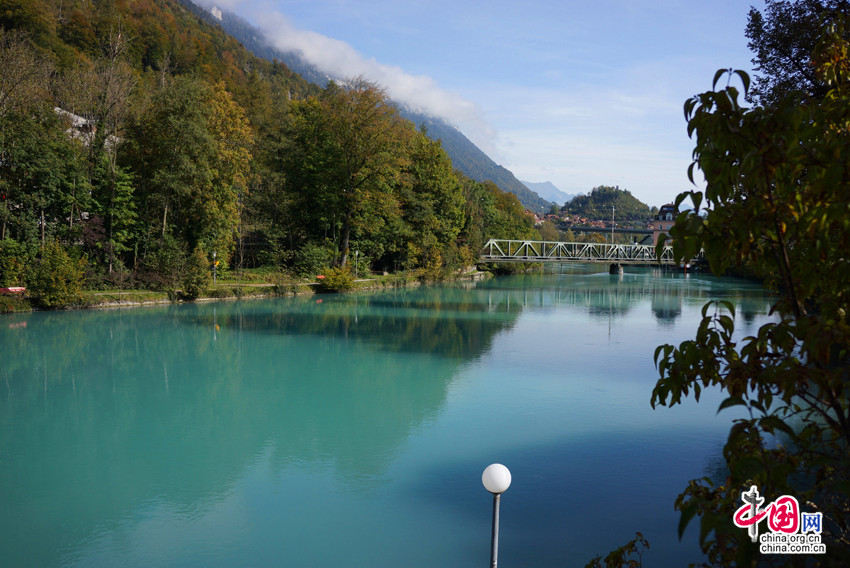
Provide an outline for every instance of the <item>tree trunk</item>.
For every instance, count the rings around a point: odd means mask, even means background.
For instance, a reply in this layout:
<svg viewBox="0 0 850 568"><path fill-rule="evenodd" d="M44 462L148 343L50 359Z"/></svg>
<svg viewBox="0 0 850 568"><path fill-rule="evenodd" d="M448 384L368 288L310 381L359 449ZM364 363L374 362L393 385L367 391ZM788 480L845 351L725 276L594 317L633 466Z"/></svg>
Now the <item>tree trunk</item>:
<svg viewBox="0 0 850 568"><path fill-rule="evenodd" d="M114 208L115 190L114 169L111 173L110 188L109 210L108 229L108 237L107 241L108 245L108 274L113 274L114 252L113 230L114 220Z"/></svg>
<svg viewBox="0 0 850 568"><path fill-rule="evenodd" d="M168 207L167 202L164 208L163 220L162 231L162 238L163 240L166 234L166 225L167 219Z"/></svg>
<svg viewBox="0 0 850 568"><path fill-rule="evenodd" d="M351 219L352 213L350 209L348 209L345 214L344 221L341 228L339 249L340 255L339 265L342 269L347 265L349 253L349 243L351 227Z"/></svg>

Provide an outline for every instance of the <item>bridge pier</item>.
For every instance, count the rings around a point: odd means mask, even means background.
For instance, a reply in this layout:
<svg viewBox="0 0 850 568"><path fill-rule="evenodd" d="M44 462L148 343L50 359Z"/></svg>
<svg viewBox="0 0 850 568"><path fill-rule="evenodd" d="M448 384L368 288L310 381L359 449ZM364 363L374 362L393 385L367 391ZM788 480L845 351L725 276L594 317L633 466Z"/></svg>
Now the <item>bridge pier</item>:
<svg viewBox="0 0 850 568"><path fill-rule="evenodd" d="M623 274L623 267L621 264L617 263L612 263L609 267L609 274L614 275L619 275Z"/></svg>

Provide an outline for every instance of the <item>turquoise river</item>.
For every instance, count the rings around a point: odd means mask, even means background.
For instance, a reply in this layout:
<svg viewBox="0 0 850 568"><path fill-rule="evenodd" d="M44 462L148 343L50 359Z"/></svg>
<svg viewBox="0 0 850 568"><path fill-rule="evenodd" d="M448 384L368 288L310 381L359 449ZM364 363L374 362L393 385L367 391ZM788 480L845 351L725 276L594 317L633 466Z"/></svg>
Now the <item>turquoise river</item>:
<svg viewBox="0 0 850 568"><path fill-rule="evenodd" d="M757 285L739 280L634 267L612 277L603 265L560 265L539 274L361 294L0 316L0 567L467 567L488 565L492 499L480 483L483 469L497 461L512 471L513 483L501 500L500 567L580 567L643 532L652 545L642 558L646 567L682 566L701 560L695 523L679 542L673 500L691 478L723 475L722 448L733 414L716 412L721 396L713 391L675 408L651 408L648 400L657 376L652 357L656 345L693 338L703 305L710 299L725 299L737 305L737 333L748 336L767 320L771 299Z"/></svg>

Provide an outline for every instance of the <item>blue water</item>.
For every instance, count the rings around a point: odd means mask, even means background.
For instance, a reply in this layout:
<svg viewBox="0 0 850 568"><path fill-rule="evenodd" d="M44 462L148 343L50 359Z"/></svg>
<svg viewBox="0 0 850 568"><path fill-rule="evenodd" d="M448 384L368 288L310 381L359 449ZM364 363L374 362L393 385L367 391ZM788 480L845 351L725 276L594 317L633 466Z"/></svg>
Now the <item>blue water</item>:
<svg viewBox="0 0 850 568"><path fill-rule="evenodd" d="M736 303L739 334L751 334L766 320L770 300L756 285L736 280L629 267L622 277L608 275L603 266L569 265L535 275L373 293L108 310L0 316L0 561L3 566L74 567L121 566L466 567L489 562L491 498L480 482L485 466L496 461L509 467L514 479L502 502L499 566L578 567L643 533L652 545L643 558L646 566L682 566L700 560L695 523L679 543L673 500L691 478L723 474L721 449L733 414L715 412L722 397L708 391L698 404L652 410L648 399L657 377L652 358L656 345L693 338L703 303L718 297Z"/></svg>

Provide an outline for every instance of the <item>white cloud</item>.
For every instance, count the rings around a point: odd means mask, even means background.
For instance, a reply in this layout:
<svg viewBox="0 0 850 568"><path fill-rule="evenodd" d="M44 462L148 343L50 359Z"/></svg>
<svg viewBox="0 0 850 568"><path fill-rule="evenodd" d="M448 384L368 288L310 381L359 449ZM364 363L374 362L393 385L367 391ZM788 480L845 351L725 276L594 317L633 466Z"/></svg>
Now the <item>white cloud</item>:
<svg viewBox="0 0 850 568"><path fill-rule="evenodd" d="M551 182L566 193L584 193L599 185L618 185L653 206L668 202L680 192L690 188L686 175L692 144L687 137L681 106L684 98L673 90L667 90L658 75L642 74L642 82L633 81L622 72L619 79L605 85L561 87L527 87L487 85L472 97L478 100L487 101L490 93L498 93L498 107L493 110L494 124L501 134L499 150L507 158L503 165L521 179Z"/></svg>
<svg viewBox="0 0 850 568"><path fill-rule="evenodd" d="M330 75L345 78L361 75L385 88L391 99L415 109L441 118L460 127L479 143L487 146L494 136L494 131L486 122L478 106L457 94L441 88L433 78L425 75L413 75L396 66L386 65L372 58L366 58L347 43L313 32L296 28L286 16L276 12L262 16L260 27L272 45L281 51L299 53L304 60Z"/></svg>

